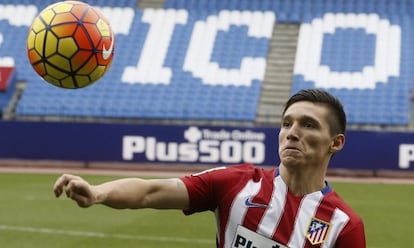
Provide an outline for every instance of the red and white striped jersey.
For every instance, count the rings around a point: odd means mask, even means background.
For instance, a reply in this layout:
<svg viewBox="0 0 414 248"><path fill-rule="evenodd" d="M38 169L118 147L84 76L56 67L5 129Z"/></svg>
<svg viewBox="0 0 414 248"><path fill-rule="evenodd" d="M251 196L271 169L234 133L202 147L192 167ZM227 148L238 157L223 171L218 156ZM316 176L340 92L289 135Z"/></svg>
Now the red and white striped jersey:
<svg viewBox="0 0 414 248"><path fill-rule="evenodd" d="M181 178L188 190L190 201L190 207L186 214L209 210L214 211L216 215L218 229L217 234L217 248L237 247L264 248L306 248L311 247L366 248L363 220L351 209L327 183L323 190L315 192L302 196L296 196L291 193L282 179L278 174L277 169L270 169L256 168L251 164L245 164L234 166L217 168Z"/></svg>

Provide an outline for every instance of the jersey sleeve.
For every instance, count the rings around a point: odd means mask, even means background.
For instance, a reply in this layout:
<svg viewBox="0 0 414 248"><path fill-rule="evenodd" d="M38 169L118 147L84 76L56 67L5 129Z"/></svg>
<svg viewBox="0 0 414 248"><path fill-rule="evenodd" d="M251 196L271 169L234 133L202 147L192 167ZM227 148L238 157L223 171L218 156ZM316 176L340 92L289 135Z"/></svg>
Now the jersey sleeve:
<svg viewBox="0 0 414 248"><path fill-rule="evenodd" d="M191 214L196 212L209 211L213 211L221 204L226 204L226 201L229 201L231 197L227 197L229 193L235 191L243 179L248 177L249 171L253 171L254 169L253 165L249 164L245 164L241 165L238 165L226 167L219 167L211 169L195 174L181 178L186 186L189 195L190 203L189 209L183 212L186 214Z"/></svg>
<svg viewBox="0 0 414 248"><path fill-rule="evenodd" d="M351 247L356 248L366 248L366 244L364 226L362 220L358 217L355 222L356 223L351 223L350 222L351 226L342 232L337 239L336 242L335 248L347 248Z"/></svg>

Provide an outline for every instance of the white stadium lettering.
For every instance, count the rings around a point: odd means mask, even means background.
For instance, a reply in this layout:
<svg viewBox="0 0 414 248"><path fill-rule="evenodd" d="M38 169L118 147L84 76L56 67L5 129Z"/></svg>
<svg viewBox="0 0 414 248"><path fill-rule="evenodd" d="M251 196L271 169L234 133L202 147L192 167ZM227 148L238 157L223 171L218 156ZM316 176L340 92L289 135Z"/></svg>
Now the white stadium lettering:
<svg viewBox="0 0 414 248"><path fill-rule="evenodd" d="M0 4L0 20L7 20L10 25L18 27L23 26L27 26L28 28L31 24L36 15L37 15L38 11L37 7L34 5L14 5L8 4L6 5Z"/></svg>
<svg viewBox="0 0 414 248"><path fill-rule="evenodd" d="M399 149L399 168L402 169L407 169L410 167L410 163L413 162L414 162L414 144L400 144Z"/></svg>
<svg viewBox="0 0 414 248"><path fill-rule="evenodd" d="M194 26L189 46L184 63L184 70L192 72L193 76L201 78L204 84L215 85L227 85L250 86L253 79L263 80L265 72L266 61L265 58L245 57L243 58L239 69L221 69L219 64L215 62L211 62L211 56L214 48L217 32L229 30L230 25L247 25L249 30L248 35L259 38L270 38L275 20L275 16L273 12L230 11L224 10L217 15L210 15L206 21L197 21Z"/></svg>
<svg viewBox="0 0 414 248"><path fill-rule="evenodd" d="M191 72L194 77L201 78L203 84L216 85L214 84L245 86L250 86L253 80L263 80L265 72L266 60L262 57L243 57L239 69L228 69L220 68L219 64L211 61L211 56L214 48L217 32L229 30L230 25L246 25L248 28L248 35L252 37L270 39L275 21L275 16L273 12L247 11L222 11L217 15L212 15L208 16L206 21L199 20L195 23L190 42L184 61L183 70ZM161 9L146 9L143 13L142 21L150 25L149 31L147 36L140 56L137 62L136 66L127 66L124 70L121 81L125 83L164 84L169 84L172 76L172 69L163 65L168 52L168 48L170 44L175 26L179 24L183 25L187 24L188 14L187 10Z"/></svg>
<svg viewBox="0 0 414 248"><path fill-rule="evenodd" d="M6 20L10 25L18 27L25 26L29 27L30 26L38 11L36 5L14 5L8 4L6 5L0 4L0 20ZM0 56L0 66L15 66L15 59L10 56ZM0 48L2 45L3 41L7 39L8 33L2 33L0 29Z"/></svg>
<svg viewBox="0 0 414 248"><path fill-rule="evenodd" d="M343 88L374 89L377 82L386 83L389 76L400 76L401 27L398 25L391 25L387 19L380 19L377 14L339 14L326 13L323 18L317 18L313 19L312 23L305 23L301 24L294 69L294 74L304 75L305 81L314 81L315 87L328 88ZM331 67L320 64L323 42L323 35L326 33L334 33L336 28L361 28L365 30L367 34L373 34L376 36L375 59L373 66L364 66L361 72L356 72L340 71L342 72L331 71Z"/></svg>
<svg viewBox="0 0 414 248"><path fill-rule="evenodd" d="M150 24L150 26L141 55L136 66L130 66L126 67L123 73L121 81L127 83L139 83L162 84L169 84L171 80L172 74L171 68L163 66L164 62L173 33L174 29L177 24L181 24L183 25L187 23L188 13L186 10L160 9L145 9L143 13L142 22Z"/></svg>

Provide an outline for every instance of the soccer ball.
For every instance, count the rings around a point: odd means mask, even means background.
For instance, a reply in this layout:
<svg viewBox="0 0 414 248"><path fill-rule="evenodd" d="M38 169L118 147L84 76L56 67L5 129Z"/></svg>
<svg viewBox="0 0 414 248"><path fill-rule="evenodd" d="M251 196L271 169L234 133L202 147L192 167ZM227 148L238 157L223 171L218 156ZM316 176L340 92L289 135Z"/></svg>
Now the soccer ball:
<svg viewBox="0 0 414 248"><path fill-rule="evenodd" d="M27 41L27 52L29 61L37 73L47 82L58 87L72 89L85 87L95 82L103 76L108 70L113 59L114 49L114 36L109 23L105 17L96 9L85 3L77 1L65 1L50 5L40 12L40 13L34 20L29 30Z"/></svg>

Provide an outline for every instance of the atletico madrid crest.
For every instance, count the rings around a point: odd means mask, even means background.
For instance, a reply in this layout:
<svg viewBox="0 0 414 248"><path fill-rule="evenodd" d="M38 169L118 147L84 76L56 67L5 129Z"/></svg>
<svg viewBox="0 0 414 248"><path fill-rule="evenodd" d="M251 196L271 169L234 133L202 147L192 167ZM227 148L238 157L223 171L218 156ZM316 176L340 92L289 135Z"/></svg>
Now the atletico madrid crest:
<svg viewBox="0 0 414 248"><path fill-rule="evenodd" d="M315 245L323 243L326 239L328 235L331 223L326 222L318 219L314 217L312 217L312 218L307 229L307 231L306 236L312 245Z"/></svg>

